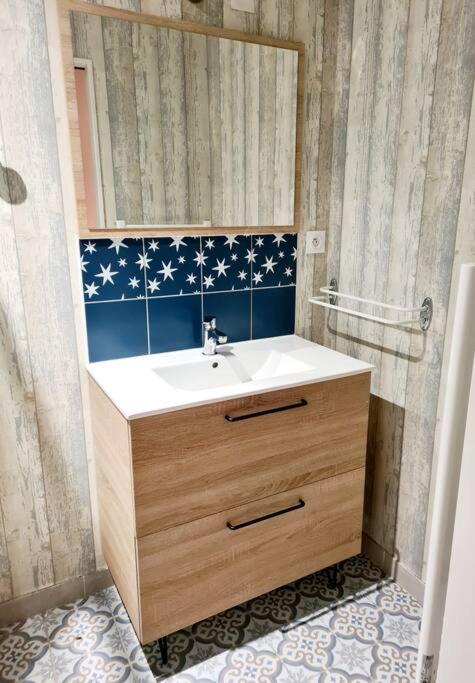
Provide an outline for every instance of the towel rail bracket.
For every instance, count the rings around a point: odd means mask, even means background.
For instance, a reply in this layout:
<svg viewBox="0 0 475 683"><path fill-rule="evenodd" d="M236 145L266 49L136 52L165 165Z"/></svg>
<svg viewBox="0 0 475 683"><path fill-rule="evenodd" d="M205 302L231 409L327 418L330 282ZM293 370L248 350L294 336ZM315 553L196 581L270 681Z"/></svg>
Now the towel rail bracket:
<svg viewBox="0 0 475 683"><path fill-rule="evenodd" d="M431 297L425 297L420 307L412 308L388 304L344 293L338 291L338 283L336 278L332 278L329 286L320 288L320 290L325 296L314 297L310 298L310 302L324 307L329 309L338 311L364 319L396 327L401 326L412 325L418 323L421 330L425 332L429 329L433 315L433 303ZM395 310L407 314L417 314L417 317L402 319L377 316L359 311L341 307L337 304L339 298L351 300L386 309ZM329 301L324 301L326 295Z"/></svg>

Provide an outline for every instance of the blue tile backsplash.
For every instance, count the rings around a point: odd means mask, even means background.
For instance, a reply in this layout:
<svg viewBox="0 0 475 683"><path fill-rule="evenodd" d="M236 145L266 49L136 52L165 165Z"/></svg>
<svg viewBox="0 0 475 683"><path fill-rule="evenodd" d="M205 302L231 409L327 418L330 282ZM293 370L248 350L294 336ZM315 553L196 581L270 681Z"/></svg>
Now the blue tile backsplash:
<svg viewBox="0 0 475 683"><path fill-rule="evenodd" d="M256 235L230 235L203 237L112 238L80 240L80 253L90 362L95 361L196 347L201 345L201 322L204 315L216 315L219 328L226 332L230 343L250 339L292 334L294 330L297 234Z"/></svg>

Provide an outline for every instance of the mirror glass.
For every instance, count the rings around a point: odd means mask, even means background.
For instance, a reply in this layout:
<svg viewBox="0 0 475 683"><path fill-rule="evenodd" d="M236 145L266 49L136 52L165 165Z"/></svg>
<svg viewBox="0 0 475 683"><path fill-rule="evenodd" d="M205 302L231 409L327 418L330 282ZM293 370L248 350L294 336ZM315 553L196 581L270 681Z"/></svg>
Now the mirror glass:
<svg viewBox="0 0 475 683"><path fill-rule="evenodd" d="M209 223L213 226L292 226L294 221L295 143L296 137L297 51L191 33L79 12L71 12L72 33L81 148L84 170L88 228Z"/></svg>

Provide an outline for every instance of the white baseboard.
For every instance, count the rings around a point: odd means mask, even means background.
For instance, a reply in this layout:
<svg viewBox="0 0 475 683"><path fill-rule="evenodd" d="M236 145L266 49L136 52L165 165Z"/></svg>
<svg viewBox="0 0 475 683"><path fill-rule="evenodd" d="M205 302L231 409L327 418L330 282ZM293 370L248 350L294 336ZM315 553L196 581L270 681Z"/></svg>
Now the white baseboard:
<svg viewBox="0 0 475 683"><path fill-rule="evenodd" d="M113 584L109 571L105 570L99 570L85 576L73 578L61 583L41 589L33 593L21 596L5 602L0 603L0 627L6 626L52 608L59 607L79 599L87 597L100 590Z"/></svg>
<svg viewBox="0 0 475 683"><path fill-rule="evenodd" d="M422 605L423 603L425 586L424 582L409 571L399 560L397 555L392 555L367 535L363 534L362 550L372 562L381 568L386 574L390 576L403 588L407 591Z"/></svg>

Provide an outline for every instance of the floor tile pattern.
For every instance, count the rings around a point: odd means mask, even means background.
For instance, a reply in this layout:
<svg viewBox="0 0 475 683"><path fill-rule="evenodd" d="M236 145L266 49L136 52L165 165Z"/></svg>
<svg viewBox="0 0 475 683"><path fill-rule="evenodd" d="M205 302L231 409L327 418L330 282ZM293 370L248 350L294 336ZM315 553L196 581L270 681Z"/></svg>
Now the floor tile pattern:
<svg viewBox="0 0 475 683"><path fill-rule="evenodd" d="M31 683L106 683L167 681L171 683L359 683L370 681L381 683L409 683L414 680L421 609L416 601L360 554L341 564L336 585L331 587L327 571L318 572L169 636L169 664L162 666L158 642L141 648L115 588L106 589L89 598L13 625L0 631L0 682L23 681Z"/></svg>

